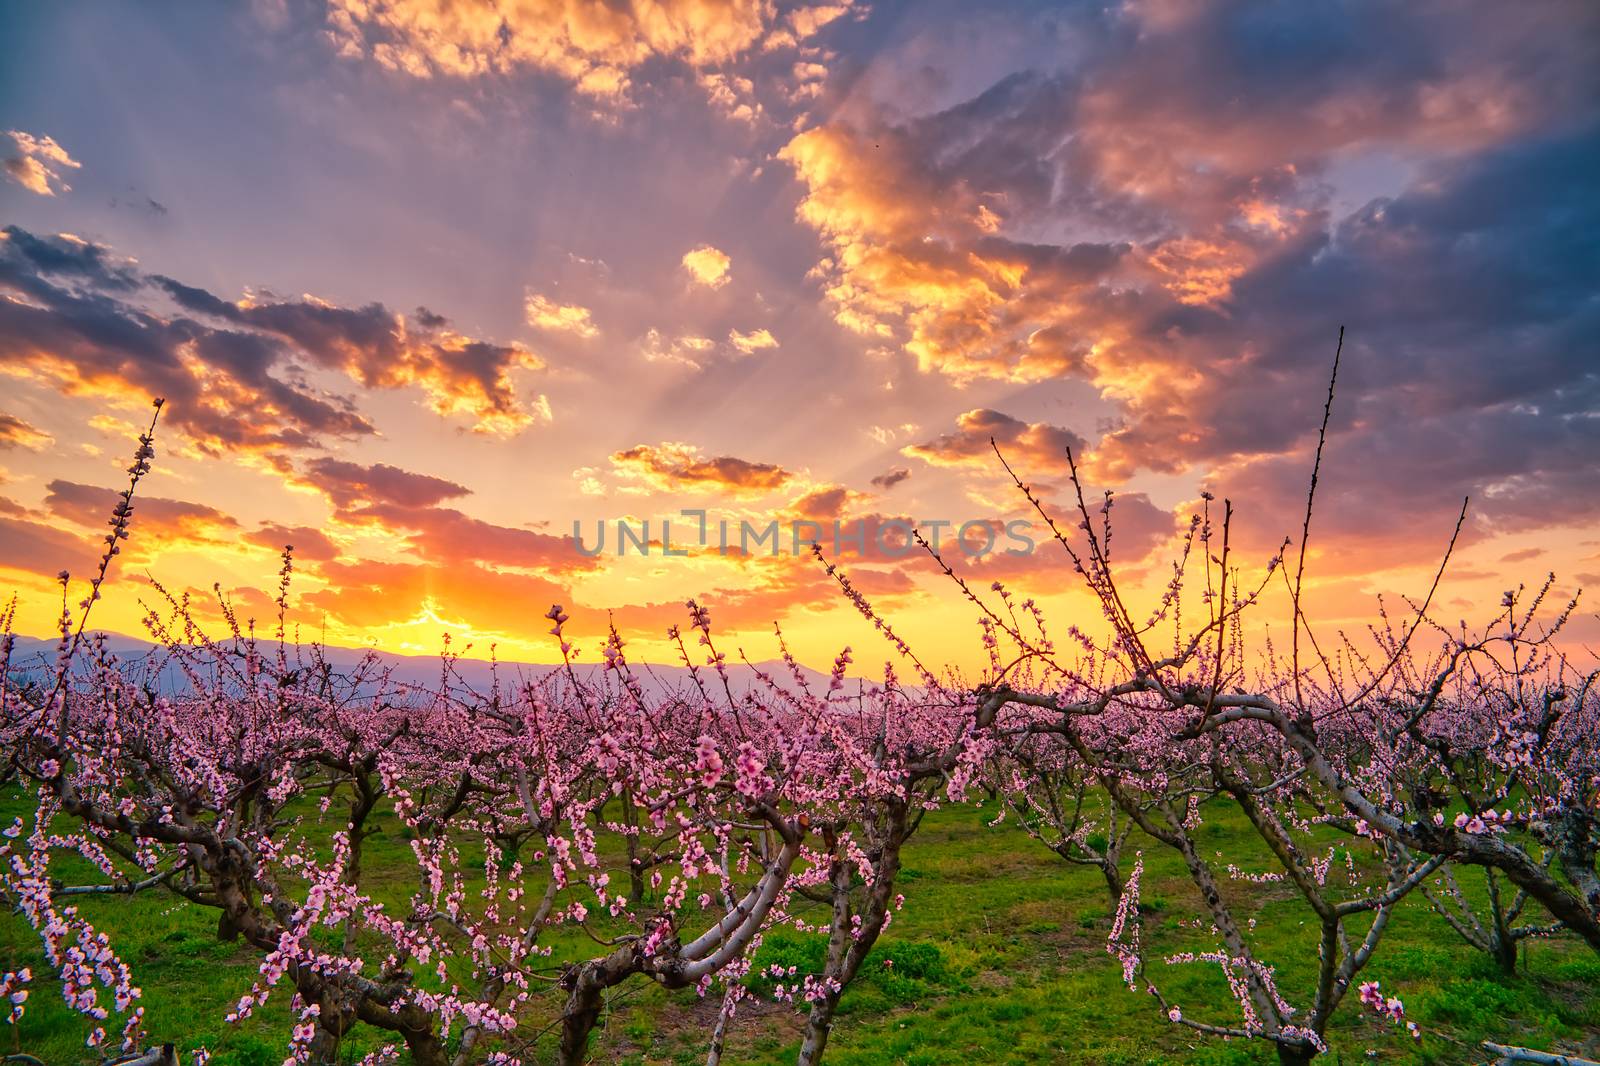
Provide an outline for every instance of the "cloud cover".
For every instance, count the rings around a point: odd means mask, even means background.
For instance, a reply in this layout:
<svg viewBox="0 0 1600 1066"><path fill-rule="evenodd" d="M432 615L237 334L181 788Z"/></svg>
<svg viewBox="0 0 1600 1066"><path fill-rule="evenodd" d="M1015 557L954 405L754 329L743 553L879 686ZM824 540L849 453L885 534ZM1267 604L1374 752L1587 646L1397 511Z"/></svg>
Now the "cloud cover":
<svg viewBox="0 0 1600 1066"><path fill-rule="evenodd" d="M1202 485L1238 501L1241 545L1267 554L1297 526L1337 329L1347 328L1315 536L1355 600L1365 577L1439 547L1464 496L1474 498L1464 540L1482 574L1583 562L1577 527L1600 511L1596 170L1600 168L1600 16L1592 4L1240 3L1210 0L911 6L347 0L324 10L297 6L229 58L237 130L151 106L184 93L109 78L130 101L127 137L73 118L72 85L34 68L16 122L34 132L12 171L16 221L0 238L0 370L17 391L0 420L13 557L39 563L64 544L48 523L89 517L68 486L106 485L104 452L122 405L164 394L190 484L156 494L202 500L235 524L185 527L245 544L261 560L291 538L319 581L319 610L417 633L441 619L528 628L490 593L497 574L517 578L517 594L632 605L617 617L643 626L674 615L679 597L719 589L733 616L765 630L759 611L821 614L829 598L814 574L745 559L622 568L582 561L560 535L571 521L674 512L685 496L757 522L796 515L893 521L886 511L998 521L1020 512L988 448L991 435L1023 476L1059 504L1068 445L1092 483L1121 491L1119 553L1141 563L1172 539ZM278 476L278 495L215 502L192 487L242 457ZM988 560L985 573L1064 586L1058 560ZM339 260L351 283L327 287L320 260L371 234L400 236ZM240 23L196 17L188 46L226 46ZM103 209L135 187L156 193L172 217ZM294 76L249 65L294 50ZM238 203L257 205L275 233L250 227ZM97 146L83 168L72 167L62 145ZM896 568L872 579L907 597ZM136 173L144 149L170 167Z"/></svg>

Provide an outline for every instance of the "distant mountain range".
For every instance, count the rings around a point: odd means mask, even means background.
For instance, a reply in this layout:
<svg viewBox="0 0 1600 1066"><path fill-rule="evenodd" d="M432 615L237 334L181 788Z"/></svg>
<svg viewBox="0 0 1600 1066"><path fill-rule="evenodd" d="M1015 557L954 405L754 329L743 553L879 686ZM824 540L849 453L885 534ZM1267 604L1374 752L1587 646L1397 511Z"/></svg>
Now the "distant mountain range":
<svg viewBox="0 0 1600 1066"><path fill-rule="evenodd" d="M371 653L387 672L391 682L423 689L437 689L441 676L441 659L437 656L415 656L331 646L323 648L323 658L339 672L349 672ZM525 680L539 682L562 666L501 661L495 665L483 660L462 658L453 661L452 684L487 693L496 671L503 686ZM694 690L688 669L681 665L656 665L630 660L630 667L649 698ZM11 659L12 674L33 675L53 672L57 640L17 636ZM161 649L153 643L115 634L105 634L105 646L132 672L150 669L160 660ZM730 686L736 697L768 690L751 667L739 661L726 664ZM576 664L575 671L582 682L600 687L616 686L615 674L609 677L602 663ZM756 665L780 685L793 691L797 686L790 669L780 661L768 661ZM169 665L158 671L155 683L163 690L178 692L188 685L183 673ZM813 694L826 694L829 676L802 666L802 673ZM700 667L701 681L715 695L722 687L712 667ZM846 691L854 695L862 684L869 692L874 685L851 678L846 681ZM276 652L276 642L262 639L258 645L262 654L272 657Z"/></svg>

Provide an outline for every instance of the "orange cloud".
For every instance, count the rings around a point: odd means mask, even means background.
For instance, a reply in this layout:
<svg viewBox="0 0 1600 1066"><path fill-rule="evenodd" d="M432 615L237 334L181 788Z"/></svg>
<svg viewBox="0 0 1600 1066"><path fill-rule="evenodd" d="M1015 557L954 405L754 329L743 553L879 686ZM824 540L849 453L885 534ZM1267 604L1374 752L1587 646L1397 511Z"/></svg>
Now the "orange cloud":
<svg viewBox="0 0 1600 1066"><path fill-rule="evenodd" d="M422 312L410 321L376 303L357 309L341 308L309 296L296 301L259 303L247 300L220 310L224 316L276 334L295 343L321 363L341 369L367 387L394 388L410 385L420 386L436 414L471 416L477 430L503 436L521 429L544 417L537 407L531 412L518 400L511 376L512 370L541 370L543 362L518 344L500 345L457 334L438 316Z"/></svg>
<svg viewBox="0 0 1600 1066"><path fill-rule="evenodd" d="M730 280L729 271L731 260L726 253L710 245L701 245L684 254L681 261L682 265L696 283L712 289L720 288Z"/></svg>
<svg viewBox="0 0 1600 1066"><path fill-rule="evenodd" d="M771 31L761 46L765 52L794 46L814 36L819 30L853 10L860 16L866 13L866 7L855 4L853 0L843 0L837 3L822 3L790 9L782 20L780 25Z"/></svg>
<svg viewBox="0 0 1600 1066"><path fill-rule="evenodd" d="M761 495L782 487L790 480L791 474L777 465L753 462L730 456L705 458L698 449L686 444L668 442L657 446L641 445L611 454L610 461L619 472L638 479L659 490L668 491L696 488L719 489L739 495Z"/></svg>
<svg viewBox="0 0 1600 1066"><path fill-rule="evenodd" d="M736 329L730 330L729 341L737 350L746 355L753 354L758 351L778 348L779 344L775 337L766 328L760 328L747 333L742 333Z"/></svg>
<svg viewBox="0 0 1600 1066"><path fill-rule="evenodd" d="M42 196L53 196L58 192L70 191L71 186L66 183L62 176L63 169L78 169L81 164L70 156L67 151L49 136L35 136L19 130L10 130L3 135L12 142L14 153L0 161L0 166L11 180L29 191Z"/></svg>
<svg viewBox="0 0 1600 1066"><path fill-rule="evenodd" d="M924 372L939 372L959 382L985 377L1035 382L1082 369L1097 340L1099 283L1116 272L1127 246L1080 244L1060 248L1012 241L996 235L998 219L981 201L982 194L960 180L941 181L908 133L888 128L867 133L840 124L802 132L779 152L806 188L797 210L800 219L821 233L831 252L813 270L838 323L865 337L898 339Z"/></svg>
<svg viewBox="0 0 1600 1066"><path fill-rule="evenodd" d="M599 332L592 320L591 312L588 308L575 304L562 304L541 294L529 293L525 301L525 313L528 323L537 328L558 332L568 332L582 338L592 338Z"/></svg>
<svg viewBox="0 0 1600 1066"><path fill-rule="evenodd" d="M794 518L812 521L831 521L841 519L847 511L867 501L869 497L843 486L833 485L823 485L811 490L793 502L787 510Z"/></svg>
<svg viewBox="0 0 1600 1066"><path fill-rule="evenodd" d="M145 544L152 540L165 543L179 542L209 544L222 542L233 535L239 524L234 518L207 505L157 497L139 496L134 499L134 539L137 544ZM52 515L97 530L104 526L121 499L119 491L56 479L48 483L44 505Z"/></svg>
<svg viewBox="0 0 1600 1066"><path fill-rule="evenodd" d="M1044 423L1027 423L994 410L980 408L967 411L958 417L956 430L926 442L905 447L902 453L941 467L979 469L992 474L1000 470L991 440L998 445L1006 460L1024 479L1037 472L1064 473L1068 468L1066 450L1071 447L1075 456L1082 455L1086 445L1084 439L1070 430Z"/></svg>
<svg viewBox="0 0 1600 1066"><path fill-rule="evenodd" d="M816 5L809 18L792 13L779 26L774 6L764 0L495 0L484 3L458 3L447 0L334 0L328 11L328 31L341 56L366 59L410 77L471 77L530 69L554 75L594 101L616 106L628 103L633 70L654 59L674 59L696 70L727 64L755 50L770 30L777 31L772 45L794 44L844 12L843 5Z"/></svg>
<svg viewBox="0 0 1600 1066"><path fill-rule="evenodd" d="M54 441L52 437L23 420L4 413L0 413L0 448L20 447L32 450L38 450Z"/></svg>
<svg viewBox="0 0 1600 1066"><path fill-rule="evenodd" d="M1184 237L1166 240L1148 252L1148 262L1162 277L1161 283L1181 303L1189 305L1221 304L1231 296L1233 282L1249 268L1252 258L1240 242Z"/></svg>

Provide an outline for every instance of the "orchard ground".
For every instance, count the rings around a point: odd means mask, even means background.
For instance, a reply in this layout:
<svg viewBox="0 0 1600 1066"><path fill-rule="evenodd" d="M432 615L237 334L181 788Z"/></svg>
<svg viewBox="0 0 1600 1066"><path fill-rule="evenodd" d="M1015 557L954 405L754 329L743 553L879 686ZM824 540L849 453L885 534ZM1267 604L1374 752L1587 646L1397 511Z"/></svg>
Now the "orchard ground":
<svg viewBox="0 0 1600 1066"><path fill-rule="evenodd" d="M1277 1058L1267 1042L1210 1039L1168 1022L1148 995L1129 992L1105 947L1111 916L1099 871L1068 865L1025 834L990 801L976 808L960 804L932 813L907 846L898 886L907 899L858 980L847 989L827 1059L834 1064L1078 1063L1270 1064ZM1545 1049L1600 1050L1600 957L1570 937L1526 942L1516 976L1500 976L1487 956L1466 946L1415 892L1401 906L1363 980L1379 980L1422 1028L1421 1042L1349 999L1330 1028L1330 1063L1460 1064L1489 1061L1477 1046L1484 1039ZM213 1066L277 1066L291 1022L282 996L237 1027L222 1019L255 978L259 956L217 937L216 912L158 891L132 897L87 897L80 905L133 968L144 995L152 1040L211 1049ZM1204 964L1165 966L1162 957L1215 943L1177 855L1134 836L1125 855L1143 846L1145 943L1168 996L1193 1018L1232 1022L1237 1010L1218 968ZM592 1046L593 1063L702 1063L719 996L662 990L637 980L616 990ZM1316 941L1304 907L1288 885L1232 882L1227 885L1286 988L1302 988L1315 977ZM87 1022L64 1006L52 981L38 979L19 1028L0 1038L53 1066L99 1060L84 1049ZM729 1036L726 1063L792 1063L804 1021L794 1007L766 997L742 1004ZM401 826L384 811L379 835L368 840L366 866L395 906L413 889L416 870ZM1208 804L1198 839L1251 871L1271 870L1258 838L1226 802ZM753 971L773 963L820 968L823 938L779 930L768 934ZM30 966L45 974L36 933L15 914L0 922L0 969ZM360 1026L341 1049L341 1060L354 1062L379 1045L384 1034ZM1482 896L1483 871L1465 868L1458 875L1468 896ZM0 810L5 821L32 808L13 794ZM534 1063L554 1056L554 1032L541 1039ZM797 912L822 921L822 907L797 902ZM558 934L578 941L584 934L569 927ZM538 1032L533 1018L519 1036Z"/></svg>

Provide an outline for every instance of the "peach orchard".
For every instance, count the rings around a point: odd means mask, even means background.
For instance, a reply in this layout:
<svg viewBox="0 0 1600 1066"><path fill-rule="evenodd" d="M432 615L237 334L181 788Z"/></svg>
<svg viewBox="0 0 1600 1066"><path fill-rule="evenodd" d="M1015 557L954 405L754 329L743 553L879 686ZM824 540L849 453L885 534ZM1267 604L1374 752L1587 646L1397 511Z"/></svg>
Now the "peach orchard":
<svg viewBox="0 0 1600 1066"><path fill-rule="evenodd" d="M253 952L259 975L227 1019L243 1019L276 998L293 1014L285 1061L335 1062L344 1035L365 1026L384 1041L372 1062L405 1056L420 1066L585 1060L608 993L633 982L690 990L717 1006L703 1045L715 1064L757 977L805 1018L800 1064L822 1061L839 1002L905 901L897 884L902 852L930 811L990 798L1062 861L1099 870L1114 914L1104 946L1159 1024L1273 1045L1286 1065L1315 1061L1337 1011L1367 1012L1420 1035L1401 1001L1364 977L1400 901L1425 897L1466 941L1508 967L1527 937L1568 936L1600 952L1600 704L1592 668L1571 662L1553 640L1577 604L1549 602L1549 588L1509 591L1478 629L1440 624L1428 596L1372 626L1370 642L1319 643L1299 613L1315 479L1302 531L1250 586L1231 549L1232 504L1208 502L1190 524L1164 596L1136 614L1110 560L1113 500L1078 497L1070 520L1050 513L1021 475L1014 486L1049 526L1104 619L1057 628L1037 604L997 584L979 590L929 546L927 565L957 584L976 615L988 666L975 679L927 666L833 561L816 560L886 641L890 660L871 686L845 683L853 652L841 651L823 691L794 663L737 691L710 612L692 600L672 637L690 680L677 692L646 692L615 629L604 642L604 673L580 675L562 606L546 614L565 665L537 679L468 688L444 656L435 686L400 685L375 657L345 672L287 637L293 555L284 553L275 633L227 614L227 632L206 633L184 597L165 595L147 615L159 662L121 663L86 625L126 537L137 534L136 491L155 455L151 420L82 602L65 572L59 648L48 670L8 673L0 694L0 741L6 781L31 799L0 841L0 897L39 937L47 967L3 975L13 1023L41 996L59 996L90 1020L89 1044L108 1061L164 1062L174 1053L147 1040L138 966L77 905L86 897L162 893L216 913L216 936ZM1166 952L1139 907L1146 848L1180 855L1210 930L1210 951ZM1286 985L1238 902L1265 883L1287 888L1319 941L1314 981ZM1197 845L1197 830L1219 802L1249 822L1274 864L1254 873ZM397 896L364 869L363 848L380 816L404 825L415 875ZM786 925L827 937L820 972L752 972L763 937ZM1166 977L1177 967L1216 967L1233 995L1228 1010L1171 996ZM1292 639L1255 643L1245 622L1274 582L1296 607ZM1465 880L1488 881L1490 906L1468 903Z"/></svg>

